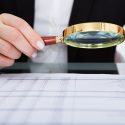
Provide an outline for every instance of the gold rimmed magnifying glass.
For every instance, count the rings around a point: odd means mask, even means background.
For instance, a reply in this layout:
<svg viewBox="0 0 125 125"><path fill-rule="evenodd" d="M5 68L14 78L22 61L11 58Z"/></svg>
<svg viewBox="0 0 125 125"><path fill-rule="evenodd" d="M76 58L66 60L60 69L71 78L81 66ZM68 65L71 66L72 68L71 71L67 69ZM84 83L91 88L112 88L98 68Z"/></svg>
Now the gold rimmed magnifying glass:
<svg viewBox="0 0 125 125"><path fill-rule="evenodd" d="M59 43L63 43L70 46L80 48L96 49L97 48L105 48L115 46L121 43L125 40L124 31L123 27L120 26L115 24L99 22L95 22L91 23L83 23L74 25L66 28L63 32L63 36L50 36L42 37L45 43L45 45L55 44Z"/></svg>

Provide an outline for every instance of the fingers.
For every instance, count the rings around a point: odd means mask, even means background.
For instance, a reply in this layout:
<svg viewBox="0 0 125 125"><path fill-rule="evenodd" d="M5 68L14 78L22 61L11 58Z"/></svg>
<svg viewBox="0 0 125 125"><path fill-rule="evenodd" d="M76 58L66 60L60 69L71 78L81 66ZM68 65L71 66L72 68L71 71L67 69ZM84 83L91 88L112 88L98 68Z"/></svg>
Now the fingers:
<svg viewBox="0 0 125 125"><path fill-rule="evenodd" d="M11 59L8 58L0 54L0 68L11 66L14 64L15 60Z"/></svg>
<svg viewBox="0 0 125 125"><path fill-rule="evenodd" d="M33 58L37 56L37 50L42 50L44 47L45 46L43 40L42 41L41 36L36 33L30 26L27 22L20 18L10 14L1 14L0 17L0 67L12 66L16 59L20 58L21 54L22 53L28 56L29 57L33 57Z"/></svg>
<svg viewBox="0 0 125 125"><path fill-rule="evenodd" d="M16 49L16 48L6 41L5 41L1 39L0 40L0 53L5 56L11 59L19 59L21 56L21 52Z"/></svg>
<svg viewBox="0 0 125 125"><path fill-rule="evenodd" d="M45 45L42 39L41 40L41 36L36 33L30 26L27 22L20 18L10 14L2 14L1 17L2 22L5 24L15 28L19 30L19 32L21 32L31 45L35 48L39 50L42 50L43 49Z"/></svg>
<svg viewBox="0 0 125 125"><path fill-rule="evenodd" d="M12 27L2 24L0 24L0 37L4 40L10 43L11 44L17 49L21 52L28 56L29 57L33 57L35 55L36 51L37 50L33 47L31 45L19 31Z"/></svg>

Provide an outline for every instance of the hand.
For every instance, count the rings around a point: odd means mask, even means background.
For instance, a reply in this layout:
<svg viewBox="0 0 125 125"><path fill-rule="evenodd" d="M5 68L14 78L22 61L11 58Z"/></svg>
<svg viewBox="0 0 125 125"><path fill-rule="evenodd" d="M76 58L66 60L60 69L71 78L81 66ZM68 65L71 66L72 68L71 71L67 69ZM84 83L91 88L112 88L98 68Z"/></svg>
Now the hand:
<svg viewBox="0 0 125 125"><path fill-rule="evenodd" d="M42 50L44 47L44 43L39 34L36 33L30 26L27 22L20 18L10 14L1 14L0 17L0 67L5 67L10 66L14 64L15 60L20 58L22 53L31 58L32 57L36 57L37 53L37 50Z"/></svg>

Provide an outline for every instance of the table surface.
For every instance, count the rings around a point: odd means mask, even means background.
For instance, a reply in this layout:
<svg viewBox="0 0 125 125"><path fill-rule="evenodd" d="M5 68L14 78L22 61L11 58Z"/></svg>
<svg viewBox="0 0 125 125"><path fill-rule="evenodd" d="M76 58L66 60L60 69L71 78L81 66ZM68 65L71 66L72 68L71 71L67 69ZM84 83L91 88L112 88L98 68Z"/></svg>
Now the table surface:
<svg viewBox="0 0 125 125"><path fill-rule="evenodd" d="M59 63L61 64L57 64L47 63L48 64L42 63L33 63L30 62L26 63L17 63L11 67L0 69L0 73L72 73L89 74L125 74L125 63L73 63L63 64Z"/></svg>

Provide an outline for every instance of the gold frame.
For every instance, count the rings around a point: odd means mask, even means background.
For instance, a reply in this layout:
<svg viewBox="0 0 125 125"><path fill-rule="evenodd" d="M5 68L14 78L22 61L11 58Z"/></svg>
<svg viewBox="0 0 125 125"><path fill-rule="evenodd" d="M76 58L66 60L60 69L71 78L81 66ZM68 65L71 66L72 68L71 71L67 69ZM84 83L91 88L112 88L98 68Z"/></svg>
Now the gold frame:
<svg viewBox="0 0 125 125"><path fill-rule="evenodd" d="M117 34L124 35L124 30L121 26L114 24L109 23L97 22L91 22L89 23L84 23L73 25L65 29L63 33L64 38L74 33L79 32L96 31L101 31L112 32Z"/></svg>
<svg viewBox="0 0 125 125"><path fill-rule="evenodd" d="M120 26L115 24L110 23L98 22L90 22L88 23L84 23L73 25L64 29L63 34L63 36L57 36L56 39L56 43L64 43L71 46L79 48L86 48L90 49L105 48L115 46L122 43L125 39L125 32L123 28L123 27ZM88 32L91 31L96 31L111 32L121 36L122 38L121 40L117 40L110 43L102 44L83 44L73 43L72 45L72 41L65 41L65 38L69 36L74 33L81 32Z"/></svg>

